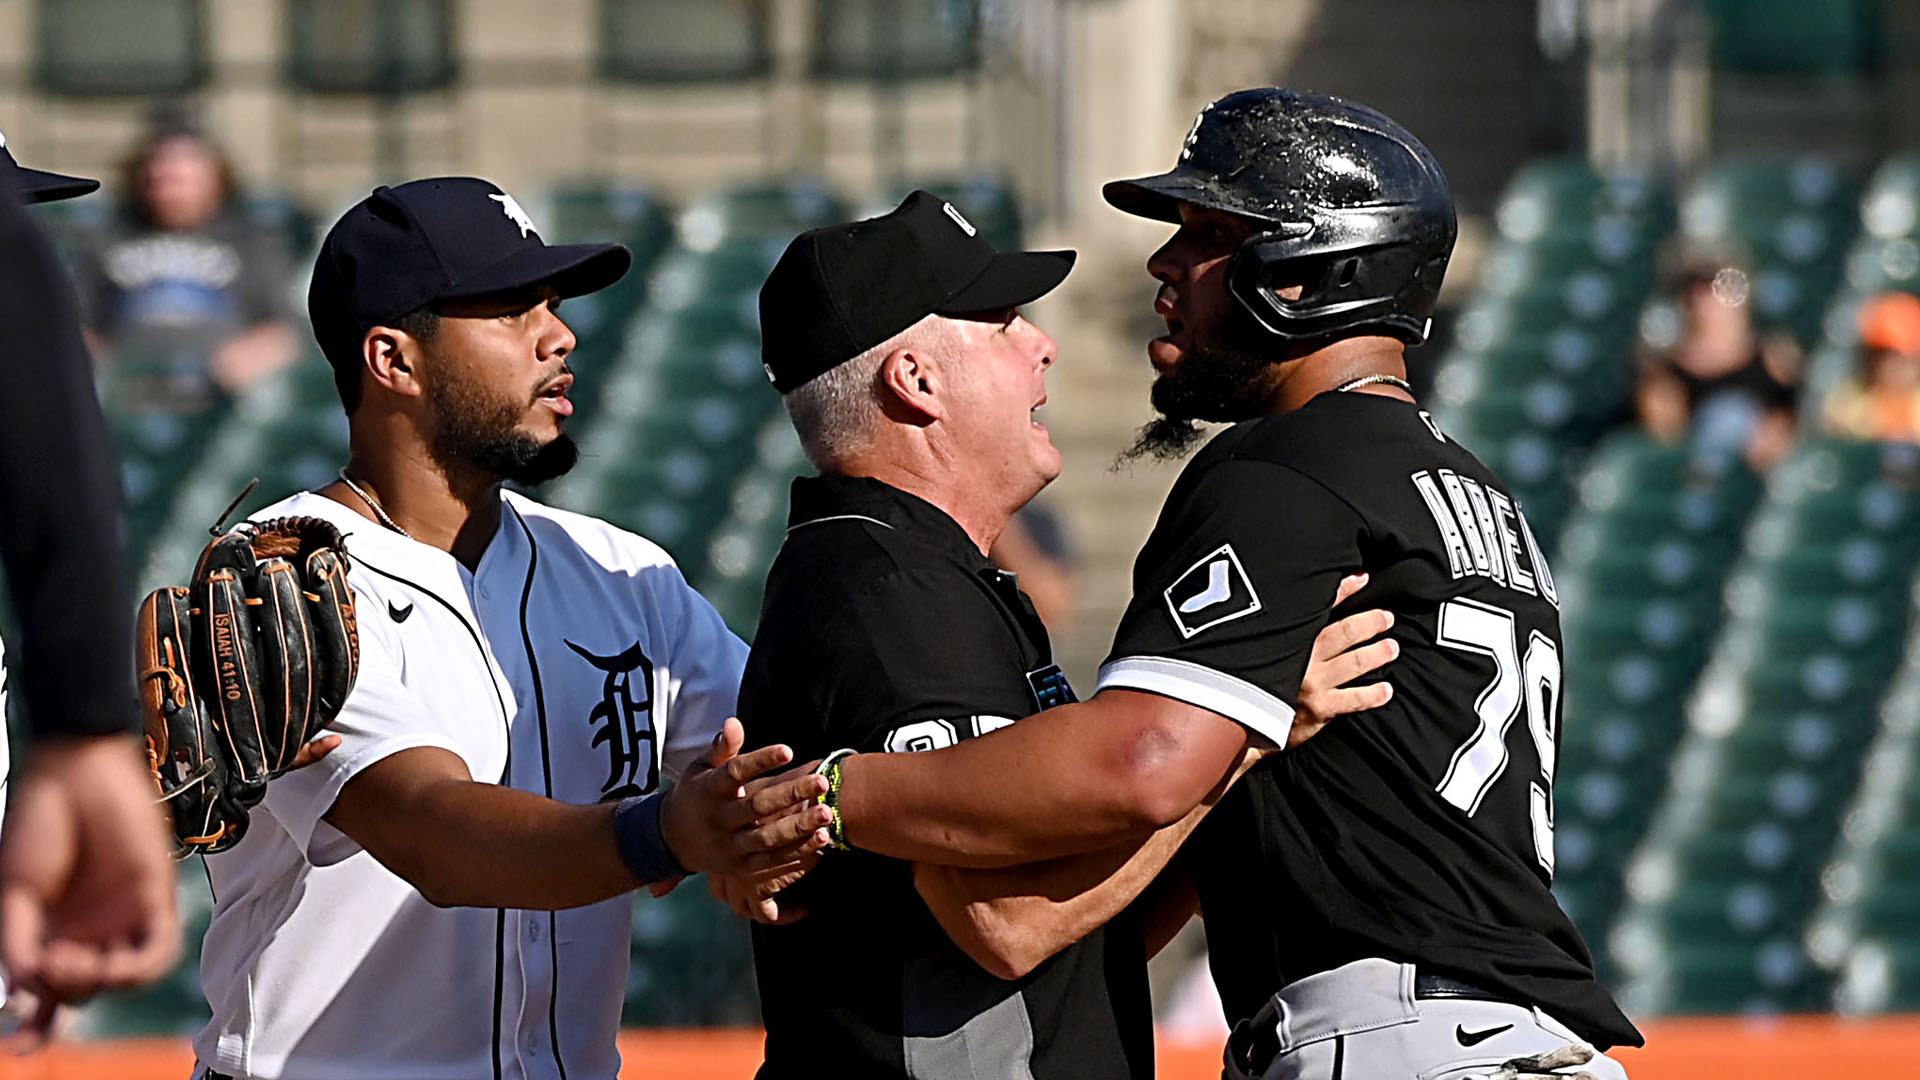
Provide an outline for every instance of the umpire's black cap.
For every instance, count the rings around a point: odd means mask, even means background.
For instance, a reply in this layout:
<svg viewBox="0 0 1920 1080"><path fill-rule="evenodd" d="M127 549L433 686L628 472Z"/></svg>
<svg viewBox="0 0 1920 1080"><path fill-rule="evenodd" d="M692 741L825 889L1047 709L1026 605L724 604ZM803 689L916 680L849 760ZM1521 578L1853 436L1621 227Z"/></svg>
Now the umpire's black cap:
<svg viewBox="0 0 1920 1080"><path fill-rule="evenodd" d="M913 192L895 210L876 218L814 229L800 235L788 247L764 283L759 296L764 366L777 391L786 393L896 335L930 314L952 315L1017 307L1044 296L1066 278L1076 257L1073 251L998 253L951 203L922 190Z"/></svg>
<svg viewBox="0 0 1920 1080"><path fill-rule="evenodd" d="M357 354L365 332L430 304L504 293L543 284L552 286L562 297L582 295L610 286L625 274L633 261L630 250L617 243L546 246L519 203L495 184L473 177L440 177L381 187L345 213L322 242L308 294L309 312L317 339L330 359Z"/></svg>
<svg viewBox="0 0 1920 1080"><path fill-rule="evenodd" d="M10 188L22 203L41 203L67 199L89 194L100 187L99 180L78 177L25 167L18 164L7 144L5 134L0 131L0 187Z"/></svg>

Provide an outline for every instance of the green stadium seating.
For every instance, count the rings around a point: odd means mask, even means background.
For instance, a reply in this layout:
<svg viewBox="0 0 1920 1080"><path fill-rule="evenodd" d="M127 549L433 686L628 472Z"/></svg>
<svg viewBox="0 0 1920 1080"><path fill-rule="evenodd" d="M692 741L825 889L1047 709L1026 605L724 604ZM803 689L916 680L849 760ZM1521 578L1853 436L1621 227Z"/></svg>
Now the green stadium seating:
<svg viewBox="0 0 1920 1080"><path fill-rule="evenodd" d="M1574 480L1589 447L1623 413L1633 379L1629 355L1637 313L1652 284L1653 252L1673 213L1664 189L1640 174L1601 175L1582 163L1551 159L1530 163L1512 179L1495 215L1499 236L1478 289L1458 322L1453 346L1436 376L1435 414L1441 425L1496 470L1524 501L1537 535L1549 554L1554 551Z"/></svg>
<svg viewBox="0 0 1920 1080"><path fill-rule="evenodd" d="M766 571L785 536L789 488L794 477L812 472L786 417L779 413L766 421L756 436L754 458L742 472L732 492L726 516L716 528L703 565L694 572L692 579L738 633L750 640L758 621Z"/></svg>
<svg viewBox="0 0 1920 1080"><path fill-rule="evenodd" d="M1659 1011L1784 1011L1824 1007L1833 991L1833 974L1815 963L1802 939L1822 900L1821 867L1841 835L1841 821L1855 797L1877 713L1908 633L1908 607L1920 537L1893 526L1919 505L1904 454L1869 445L1812 442L1776 471L1726 591L1729 620L1688 709L1688 734L1671 755L1675 780L1652 819L1656 824L1627 870L1629 903L1611 937L1630 1006Z"/></svg>
<svg viewBox="0 0 1920 1080"><path fill-rule="evenodd" d="M1738 464L1700 458L1657 444L1634 431L1612 434L1597 447L1580 486L1580 499L1563 536L1557 568L1567 652L1565 724L1556 798L1556 893L1587 937L1605 976L1618 970L1604 933L1619 907L1621 873L1628 855L1645 834L1652 808L1665 782L1664 766L1685 729L1685 699L1706 660L1706 644L1718 626L1725 573L1759 492L1759 481Z"/></svg>
<svg viewBox="0 0 1920 1080"><path fill-rule="evenodd" d="M1717 64L1733 72L1756 75L1832 77L1857 77L1881 65L1886 35L1878 5L1868 0L1826 0L1814 4L1799 0L1705 0L1701 7L1710 24L1713 57Z"/></svg>

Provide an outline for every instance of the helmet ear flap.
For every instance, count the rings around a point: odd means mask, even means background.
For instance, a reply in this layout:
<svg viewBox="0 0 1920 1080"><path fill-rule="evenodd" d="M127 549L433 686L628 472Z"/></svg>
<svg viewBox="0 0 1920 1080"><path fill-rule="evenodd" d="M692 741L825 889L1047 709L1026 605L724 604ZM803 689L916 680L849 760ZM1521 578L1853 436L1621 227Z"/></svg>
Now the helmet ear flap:
<svg viewBox="0 0 1920 1080"><path fill-rule="evenodd" d="M1293 341L1325 336L1328 329L1317 316L1323 298L1352 282L1359 260L1353 257L1341 260L1311 257L1287 257L1280 252L1296 238L1285 233L1256 235L1245 240L1228 261L1226 283L1229 292L1239 304L1264 330L1283 340ZM1278 288L1295 284L1303 286L1302 294L1292 301L1281 296ZM1285 285L1276 284L1276 272L1283 266L1289 269Z"/></svg>
<svg viewBox="0 0 1920 1080"><path fill-rule="evenodd" d="M1426 259L1413 245L1391 244L1326 254L1297 254L1292 236L1265 233L1248 238L1228 261L1226 283L1231 296L1263 329L1284 342L1310 341L1359 332L1384 333L1416 346L1425 340L1433 298L1447 261L1445 254ZM1286 299L1276 290L1276 284L1304 286L1298 299Z"/></svg>

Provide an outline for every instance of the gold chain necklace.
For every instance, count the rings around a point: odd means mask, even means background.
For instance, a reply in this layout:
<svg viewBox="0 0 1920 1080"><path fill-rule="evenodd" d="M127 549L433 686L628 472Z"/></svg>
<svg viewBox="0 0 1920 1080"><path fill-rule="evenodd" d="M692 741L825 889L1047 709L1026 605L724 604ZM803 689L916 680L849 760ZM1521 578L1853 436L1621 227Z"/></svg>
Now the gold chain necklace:
<svg viewBox="0 0 1920 1080"><path fill-rule="evenodd" d="M380 523L410 540L414 539L408 531L396 523L373 496L354 481L347 473L346 469L343 465L338 471L339 478L359 497L365 502L374 513Z"/></svg>

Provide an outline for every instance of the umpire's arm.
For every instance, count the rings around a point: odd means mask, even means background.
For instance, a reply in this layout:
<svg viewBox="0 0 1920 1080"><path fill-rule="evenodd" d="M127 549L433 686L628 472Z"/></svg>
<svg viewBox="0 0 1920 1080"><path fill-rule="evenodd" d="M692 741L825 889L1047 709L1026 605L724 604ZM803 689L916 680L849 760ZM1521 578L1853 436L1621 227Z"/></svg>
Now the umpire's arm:
<svg viewBox="0 0 1920 1080"><path fill-rule="evenodd" d="M1001 867L1114 847L1180 821L1230 775L1249 745L1247 729L1222 715L1151 692L1108 689L1086 702L1058 707L960 745L918 754L859 754L844 760L839 808L848 841L855 847L904 860L976 867Z"/></svg>
<svg viewBox="0 0 1920 1080"><path fill-rule="evenodd" d="M1003 978L1018 978L1137 902L1146 913L1149 956L1157 952L1192 915L1197 903L1189 876L1167 870L1184 842L1229 786L1264 754L1251 749L1242 755L1239 768L1177 823L1106 850L995 870L915 863L916 889L952 940L986 970ZM1397 643L1375 639L1393 625L1389 613L1374 608L1337 620L1318 633L1301 688L1294 726L1304 737L1334 717L1378 707L1392 695L1388 682L1350 685L1398 656ZM1333 602L1337 608L1367 583L1366 574L1345 577Z"/></svg>
<svg viewBox="0 0 1920 1080"><path fill-rule="evenodd" d="M1230 772L1252 761L1246 727L1223 715L1152 692L1106 689L1087 702L1059 707L954 747L916 755L857 755L844 761L840 809L848 840L857 847L917 862L980 868L1007 867L1091 851L1088 863L1057 861L968 883L960 892L977 898L1000 894L1027 912L1015 921L1038 918L1060 927L1082 922L1035 903L1036 896L1076 896L1094 883L1132 876L1136 894L1178 847L1164 837L1185 833L1231 780ZM1389 612L1371 608L1327 624L1313 640L1287 745L1303 743L1334 717L1378 707L1392 696L1389 683L1351 684L1398 656L1398 644L1379 637L1394 623ZM1342 578L1332 604L1338 608L1368 583L1366 574ZM1111 896L1098 906L1110 916L1133 897L1115 902ZM1142 854L1164 847L1166 853L1149 866L1137 862ZM1123 863L1136 867L1130 875L1115 872ZM1004 910L990 917L1004 924L1010 915Z"/></svg>
<svg viewBox="0 0 1920 1080"><path fill-rule="evenodd" d="M1005 869L970 869L926 863L914 864L915 888L951 940L987 971L1003 979L1020 979L1055 954L1119 915L1153 883L1227 785L1223 783L1212 796L1177 823L1148 835L1142 843L1126 843L1106 850Z"/></svg>

